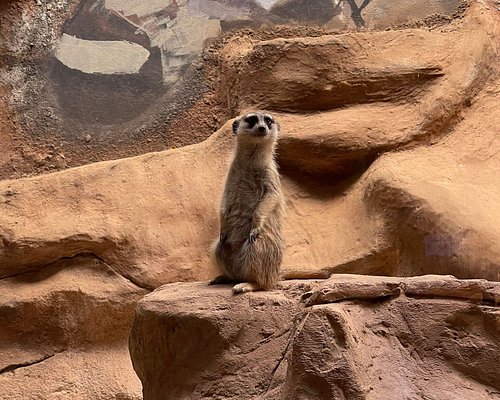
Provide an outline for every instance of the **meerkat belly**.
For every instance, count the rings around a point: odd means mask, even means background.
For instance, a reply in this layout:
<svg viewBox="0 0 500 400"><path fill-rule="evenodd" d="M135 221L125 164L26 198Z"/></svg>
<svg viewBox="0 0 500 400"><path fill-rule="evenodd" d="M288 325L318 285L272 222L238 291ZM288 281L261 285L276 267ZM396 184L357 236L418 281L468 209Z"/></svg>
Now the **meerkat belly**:
<svg viewBox="0 0 500 400"><path fill-rule="evenodd" d="M236 202L231 206L227 215L227 222L229 239L233 242L239 242L247 239L252 229L252 223L255 211L258 206L258 202L251 201L244 204L240 202Z"/></svg>
<svg viewBox="0 0 500 400"><path fill-rule="evenodd" d="M254 175L252 179L245 179L245 175L233 185L233 190L228 197L227 224L229 230L228 235L229 241L240 244L247 240L252 228L252 224L255 212L263 198L267 189L266 183L261 179L256 179Z"/></svg>

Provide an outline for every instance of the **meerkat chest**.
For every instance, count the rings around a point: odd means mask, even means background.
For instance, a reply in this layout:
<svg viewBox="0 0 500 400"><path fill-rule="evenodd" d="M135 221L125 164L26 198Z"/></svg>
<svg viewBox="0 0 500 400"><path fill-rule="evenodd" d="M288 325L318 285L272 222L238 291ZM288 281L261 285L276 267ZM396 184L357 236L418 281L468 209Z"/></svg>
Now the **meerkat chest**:
<svg viewBox="0 0 500 400"><path fill-rule="evenodd" d="M270 173L267 169L257 168L248 168L248 169L237 171L232 178L228 180L228 188L229 202L233 205L238 205L239 210L246 209L254 209L269 191L272 185L270 184L272 177Z"/></svg>

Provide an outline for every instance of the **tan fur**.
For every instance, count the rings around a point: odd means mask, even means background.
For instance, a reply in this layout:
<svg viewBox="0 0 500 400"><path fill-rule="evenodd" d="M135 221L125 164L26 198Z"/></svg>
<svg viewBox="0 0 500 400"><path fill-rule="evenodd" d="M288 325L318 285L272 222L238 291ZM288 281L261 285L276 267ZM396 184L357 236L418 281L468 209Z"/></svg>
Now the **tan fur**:
<svg viewBox="0 0 500 400"><path fill-rule="evenodd" d="M274 121L270 123L269 114L250 113L235 121L234 129L237 140L236 151L227 178L220 211L220 237L214 244L212 251L213 261L223 274L211 283L217 283L226 281L243 282L233 288L233 293L241 293L256 290L267 290L275 286L279 277L279 269L283 258L284 242L281 231L284 211L284 203L278 170L274 159L276 143L279 132L279 125ZM257 116L259 122L251 128L249 117ZM258 129L264 130L264 125L267 129L265 136Z"/></svg>

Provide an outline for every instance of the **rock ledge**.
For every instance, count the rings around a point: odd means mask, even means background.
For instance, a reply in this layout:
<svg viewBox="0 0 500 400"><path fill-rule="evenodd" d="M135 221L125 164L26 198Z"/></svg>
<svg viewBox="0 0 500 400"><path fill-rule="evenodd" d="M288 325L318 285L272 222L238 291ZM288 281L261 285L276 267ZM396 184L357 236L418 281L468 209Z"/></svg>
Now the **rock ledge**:
<svg viewBox="0 0 500 400"><path fill-rule="evenodd" d="M459 280L450 276L427 276L407 278L379 277L355 275L337 275L327 280L302 280L281 282L278 290L233 296L229 286L210 287L203 283L182 283L165 285L139 301L130 338L130 350L134 367L143 384L144 400L173 398L180 399L330 399L334 398L355 399L463 398L486 399L498 398L500 391L500 371L496 357L500 350L500 284L483 280Z"/></svg>

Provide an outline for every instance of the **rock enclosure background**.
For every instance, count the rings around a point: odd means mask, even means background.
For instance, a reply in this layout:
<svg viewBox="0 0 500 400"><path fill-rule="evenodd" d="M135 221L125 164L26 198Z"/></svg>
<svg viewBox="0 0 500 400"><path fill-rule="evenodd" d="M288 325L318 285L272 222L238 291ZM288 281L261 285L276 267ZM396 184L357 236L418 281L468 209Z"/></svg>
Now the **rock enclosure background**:
<svg viewBox="0 0 500 400"><path fill-rule="evenodd" d="M142 399L156 398L385 399L390 392L394 398L498 398L499 311L500 225L499 138L499 5L494 1L254 1L86 0L82 1L1 1L0 6L0 391L6 399ZM257 108L271 111L282 125L278 159L287 203L286 252L283 268L284 281L276 291L231 299L227 287L209 288L203 284L175 282L205 281L215 275L206 251L218 231L216 212L233 146L230 129L231 119L244 111ZM144 295L163 286L140 301L128 345L136 304ZM254 358L263 361L255 370Z"/></svg>

